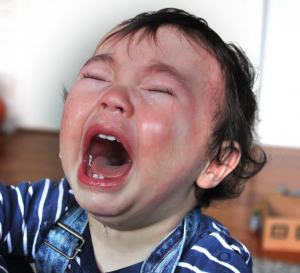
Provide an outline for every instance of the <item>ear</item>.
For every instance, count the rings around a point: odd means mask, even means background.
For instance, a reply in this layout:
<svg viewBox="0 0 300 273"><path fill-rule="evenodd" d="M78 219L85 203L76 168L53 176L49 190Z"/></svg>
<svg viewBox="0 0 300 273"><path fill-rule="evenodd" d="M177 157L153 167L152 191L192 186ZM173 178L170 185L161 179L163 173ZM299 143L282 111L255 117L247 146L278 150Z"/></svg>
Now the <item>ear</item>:
<svg viewBox="0 0 300 273"><path fill-rule="evenodd" d="M222 155L221 164L219 164L216 157L213 158L208 162L203 171L196 180L196 183L200 188L205 189L212 188L216 186L229 174L235 169L239 162L241 157L241 153L239 144L235 142L233 149L231 153L229 151L229 142L224 142L222 146Z"/></svg>

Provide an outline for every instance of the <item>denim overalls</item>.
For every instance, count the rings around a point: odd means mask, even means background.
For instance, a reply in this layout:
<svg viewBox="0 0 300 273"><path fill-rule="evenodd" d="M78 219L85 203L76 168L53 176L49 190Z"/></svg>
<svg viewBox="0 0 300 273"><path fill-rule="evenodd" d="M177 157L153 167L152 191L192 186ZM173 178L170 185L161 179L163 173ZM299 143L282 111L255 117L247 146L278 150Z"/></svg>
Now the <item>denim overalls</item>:
<svg viewBox="0 0 300 273"><path fill-rule="evenodd" d="M75 259L76 255L81 252L81 248L85 241L85 239L81 236L88 223L87 213L76 203L62 218L59 223L54 226L47 235L36 255L36 264L37 272L50 273L50 272L61 273L66 272L70 263ZM200 223L201 214L194 209L188 214L181 223L160 242L145 260L141 269L141 273L173 273L175 270L185 246L187 246L198 230Z"/></svg>

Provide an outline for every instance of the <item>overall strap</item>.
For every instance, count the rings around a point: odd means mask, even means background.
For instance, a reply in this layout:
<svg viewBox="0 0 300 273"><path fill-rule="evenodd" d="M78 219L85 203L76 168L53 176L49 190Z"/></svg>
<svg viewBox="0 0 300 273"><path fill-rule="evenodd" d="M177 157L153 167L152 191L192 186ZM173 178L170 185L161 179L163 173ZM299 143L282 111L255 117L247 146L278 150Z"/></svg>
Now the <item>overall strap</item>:
<svg viewBox="0 0 300 273"><path fill-rule="evenodd" d="M199 229L201 220L201 212L198 208L193 210L185 216L184 220L172 231L162 240L150 254L144 262L142 267L140 273L174 273L179 262L184 249L191 241Z"/></svg>
<svg viewBox="0 0 300 273"><path fill-rule="evenodd" d="M76 255L82 251L82 247L85 242L85 240L82 235L88 223L87 213L76 203L65 214L52 228L45 237L36 255L36 264L37 272L50 273L54 272L57 273L61 273L65 272L70 262L75 259Z"/></svg>

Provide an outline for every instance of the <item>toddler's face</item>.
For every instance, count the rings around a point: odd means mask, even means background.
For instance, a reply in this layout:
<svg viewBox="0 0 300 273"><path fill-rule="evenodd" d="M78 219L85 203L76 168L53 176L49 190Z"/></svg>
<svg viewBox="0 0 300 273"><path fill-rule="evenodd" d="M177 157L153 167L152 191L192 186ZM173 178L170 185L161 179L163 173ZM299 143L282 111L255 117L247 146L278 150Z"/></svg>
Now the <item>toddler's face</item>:
<svg viewBox="0 0 300 273"><path fill-rule="evenodd" d="M83 208L111 226L120 225L125 227L147 225L169 217L174 214L186 213L196 205L194 182L202 171L208 143L212 133L212 120L218 106L214 104L216 97L222 93L218 88L223 85L219 67L214 57L196 43L189 41L173 29L165 27L159 30L156 45L151 38L146 38L139 42L136 34L129 47L127 37L117 43L105 42L96 50L95 54L80 71L78 78L67 98L64 111L61 130L60 149L64 171L78 202Z"/></svg>

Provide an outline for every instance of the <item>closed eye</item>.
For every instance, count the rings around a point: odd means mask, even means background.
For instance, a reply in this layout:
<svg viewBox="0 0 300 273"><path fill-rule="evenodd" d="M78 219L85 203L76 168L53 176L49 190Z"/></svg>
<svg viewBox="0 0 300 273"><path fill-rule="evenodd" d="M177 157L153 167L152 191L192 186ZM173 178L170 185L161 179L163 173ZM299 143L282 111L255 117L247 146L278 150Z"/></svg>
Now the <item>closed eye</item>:
<svg viewBox="0 0 300 273"><path fill-rule="evenodd" d="M84 78L92 79L102 81L108 81L104 79L99 77L90 75L88 74L84 74L84 76L83 74Z"/></svg>
<svg viewBox="0 0 300 273"><path fill-rule="evenodd" d="M163 93L173 96L174 96L174 95L171 89L167 89L163 90L159 89L146 89L150 91Z"/></svg>

